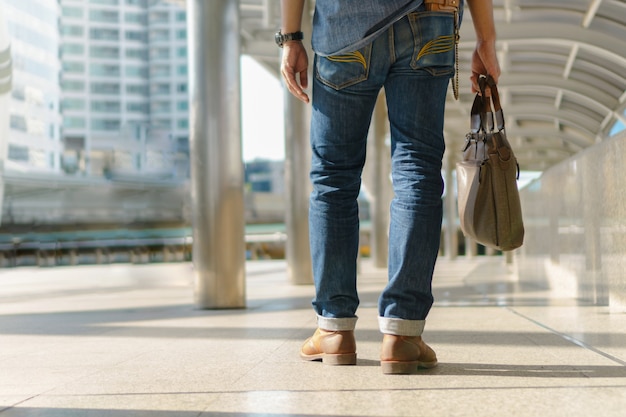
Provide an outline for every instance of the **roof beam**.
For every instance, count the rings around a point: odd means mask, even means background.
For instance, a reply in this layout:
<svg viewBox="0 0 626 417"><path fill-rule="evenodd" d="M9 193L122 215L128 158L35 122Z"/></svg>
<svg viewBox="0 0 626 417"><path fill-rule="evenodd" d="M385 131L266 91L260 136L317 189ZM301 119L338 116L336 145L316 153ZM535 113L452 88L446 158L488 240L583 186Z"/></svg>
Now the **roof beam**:
<svg viewBox="0 0 626 417"><path fill-rule="evenodd" d="M602 0L593 0L589 7L589 8L583 19L582 26L587 29L596 15L599 8L602 2Z"/></svg>
<svg viewBox="0 0 626 417"><path fill-rule="evenodd" d="M563 78L567 79L570 75L579 50L579 46L578 44L574 44L571 49L570 53L563 72Z"/></svg>

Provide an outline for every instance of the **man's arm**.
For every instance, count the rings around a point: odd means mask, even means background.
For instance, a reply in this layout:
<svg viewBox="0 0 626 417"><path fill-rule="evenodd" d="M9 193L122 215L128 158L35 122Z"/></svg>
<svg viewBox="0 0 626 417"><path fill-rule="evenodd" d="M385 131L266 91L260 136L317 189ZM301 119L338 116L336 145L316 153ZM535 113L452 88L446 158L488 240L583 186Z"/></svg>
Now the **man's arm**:
<svg viewBox="0 0 626 417"><path fill-rule="evenodd" d="M496 33L493 12L493 4L492 0L467 0L472 18L477 40L476 46L472 58L471 68L472 72L471 79L473 92L479 92L478 79L479 75L491 75L497 84L500 73L500 67L497 58L495 45L496 43Z"/></svg>
<svg viewBox="0 0 626 417"><path fill-rule="evenodd" d="M309 102L309 96L302 90L308 88L308 57L305 49L301 41L289 41L284 44L281 66L281 72L289 91L299 99L307 103ZM282 33L291 33L300 31L305 0L281 0L281 8L282 16L281 23L281 29Z"/></svg>

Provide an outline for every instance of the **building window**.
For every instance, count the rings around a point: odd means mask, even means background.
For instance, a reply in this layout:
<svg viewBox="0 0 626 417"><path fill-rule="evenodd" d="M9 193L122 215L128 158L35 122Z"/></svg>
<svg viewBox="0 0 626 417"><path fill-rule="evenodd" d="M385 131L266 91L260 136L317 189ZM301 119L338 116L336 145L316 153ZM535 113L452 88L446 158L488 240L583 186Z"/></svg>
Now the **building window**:
<svg viewBox="0 0 626 417"><path fill-rule="evenodd" d="M170 53L169 48L151 48L150 53L150 57L153 59L169 59L169 57Z"/></svg>
<svg viewBox="0 0 626 417"><path fill-rule="evenodd" d="M112 119L92 119L91 123L91 127L93 130L104 131L116 131L120 129L120 120Z"/></svg>
<svg viewBox="0 0 626 417"><path fill-rule="evenodd" d="M126 49L126 57L129 58L134 58L146 61L148 60L148 50L146 49L139 49L130 48Z"/></svg>
<svg viewBox="0 0 626 417"><path fill-rule="evenodd" d="M125 38L128 40L140 42L145 43L147 42L147 33L142 31L137 31L127 30L125 33Z"/></svg>
<svg viewBox="0 0 626 417"><path fill-rule="evenodd" d="M187 47L178 47L176 53L177 57L184 58L188 57L187 56Z"/></svg>
<svg viewBox="0 0 626 417"><path fill-rule="evenodd" d="M170 102L164 101L166 102L155 102L151 103L150 107L151 111L152 112L156 113L163 112L169 113L171 110L171 106Z"/></svg>
<svg viewBox="0 0 626 417"><path fill-rule="evenodd" d="M169 20L169 16L168 12L164 11L157 11L150 13L150 16L149 21L152 23L167 23Z"/></svg>
<svg viewBox="0 0 626 417"><path fill-rule="evenodd" d="M124 20L128 23L136 23L142 25L146 25L147 23L147 19L145 14L143 13L139 13L127 12L129 13L125 13Z"/></svg>
<svg viewBox="0 0 626 417"><path fill-rule="evenodd" d="M131 77L148 78L148 67L136 66L126 66L125 69L125 75Z"/></svg>
<svg viewBox="0 0 626 417"><path fill-rule="evenodd" d="M94 76L115 77L120 76L120 65L95 64L90 64L90 75Z"/></svg>
<svg viewBox="0 0 626 417"><path fill-rule="evenodd" d="M16 100L23 101L25 100L25 87L16 85L13 88L12 94L12 98Z"/></svg>
<svg viewBox="0 0 626 417"><path fill-rule="evenodd" d="M90 56L96 58L119 58L119 47L97 46L91 46L90 49Z"/></svg>
<svg viewBox="0 0 626 417"><path fill-rule="evenodd" d="M89 15L90 21L94 22L109 23L119 23L119 14L117 11L101 10L90 10Z"/></svg>
<svg viewBox="0 0 626 417"><path fill-rule="evenodd" d="M176 31L176 39L181 39L183 40L187 38L187 33L186 29L181 29Z"/></svg>
<svg viewBox="0 0 626 417"><path fill-rule="evenodd" d="M8 155L9 160L25 162L29 162L29 150L27 147L14 145L15 144L9 144Z"/></svg>
<svg viewBox="0 0 626 417"><path fill-rule="evenodd" d="M188 66L186 65L179 65L177 68L177 74L180 75L185 75L185 77L188 73Z"/></svg>
<svg viewBox="0 0 626 417"><path fill-rule="evenodd" d="M187 84L185 83L179 83L181 84L177 84L176 89L177 92L182 93L186 93L187 91Z"/></svg>
<svg viewBox="0 0 626 417"><path fill-rule="evenodd" d="M62 110L81 110L85 109L85 100L82 99L66 98L62 100L62 105L61 103Z"/></svg>
<svg viewBox="0 0 626 417"><path fill-rule="evenodd" d="M91 92L95 94L120 94L120 85L116 83L91 83Z"/></svg>
<svg viewBox="0 0 626 417"><path fill-rule="evenodd" d="M188 119L181 119L177 121L177 127L180 129L188 129L189 127L189 123Z"/></svg>
<svg viewBox="0 0 626 417"><path fill-rule="evenodd" d="M85 66L83 62L78 62L64 61L62 64L63 72L68 73L74 73L81 74L85 72Z"/></svg>
<svg viewBox="0 0 626 417"><path fill-rule="evenodd" d="M62 16L65 17L76 17L78 18L83 17L83 9L78 7L62 7Z"/></svg>
<svg viewBox="0 0 626 417"><path fill-rule="evenodd" d="M20 131L25 132L27 131L27 126L25 117L20 115L11 115L10 118L10 125L11 129Z"/></svg>
<svg viewBox="0 0 626 417"><path fill-rule="evenodd" d="M63 25L61 29L61 33L66 36L81 37L84 35L84 31L83 27L79 26L69 25Z"/></svg>
<svg viewBox="0 0 626 417"><path fill-rule="evenodd" d="M171 124L171 120L169 119L157 119L153 121L152 126L153 128L160 129L169 129Z"/></svg>
<svg viewBox="0 0 626 417"><path fill-rule="evenodd" d="M94 4L109 5L117 5L119 4L119 0L90 0L90 3Z"/></svg>
<svg viewBox="0 0 626 417"><path fill-rule="evenodd" d="M149 112L149 105L148 103L138 102L129 102L128 104L127 102L126 110L129 112L148 114Z"/></svg>
<svg viewBox="0 0 626 417"><path fill-rule="evenodd" d="M95 40L119 40L119 30L115 29L93 28L90 31L90 39Z"/></svg>
<svg viewBox="0 0 626 417"><path fill-rule="evenodd" d="M153 41L164 41L169 40L169 30L165 29L158 29L160 30L155 30L151 31L150 36L150 40Z"/></svg>
<svg viewBox="0 0 626 417"><path fill-rule="evenodd" d="M144 96L148 96L149 94L149 89L148 85L147 85L130 84L126 86L126 91L128 94L132 94Z"/></svg>
<svg viewBox="0 0 626 417"><path fill-rule="evenodd" d="M85 128L86 126L86 122L84 118L78 117L67 117L67 116L63 118L63 126L66 128Z"/></svg>
<svg viewBox="0 0 626 417"><path fill-rule="evenodd" d="M176 20L180 22L185 22L186 20L186 12L177 12L176 15Z"/></svg>
<svg viewBox="0 0 626 417"><path fill-rule="evenodd" d="M189 142L188 137L184 136L180 136L176 138L176 148L177 152L179 152L189 154Z"/></svg>
<svg viewBox="0 0 626 417"><path fill-rule="evenodd" d="M177 110L182 111L188 111L189 106L188 101L180 101L178 102L177 103L177 107L176 105Z"/></svg>
<svg viewBox="0 0 626 417"><path fill-rule="evenodd" d="M84 46L80 44L78 44L64 43L61 47L61 52L62 56L69 55L83 55L84 53Z"/></svg>
<svg viewBox="0 0 626 417"><path fill-rule="evenodd" d="M65 91L80 92L85 90L85 84L83 81L75 80L63 80L61 84L62 89Z"/></svg>
<svg viewBox="0 0 626 417"><path fill-rule="evenodd" d="M92 101L91 104L91 110L95 112L114 113L119 113L121 109L120 103L113 101Z"/></svg>
<svg viewBox="0 0 626 417"><path fill-rule="evenodd" d="M157 77L170 76L170 67L167 65L158 65L151 67L150 74L151 77Z"/></svg>
<svg viewBox="0 0 626 417"><path fill-rule="evenodd" d="M161 83L162 84L157 84L153 85L151 89L151 93L156 94L169 94L170 92L170 88L169 84L165 84Z"/></svg>

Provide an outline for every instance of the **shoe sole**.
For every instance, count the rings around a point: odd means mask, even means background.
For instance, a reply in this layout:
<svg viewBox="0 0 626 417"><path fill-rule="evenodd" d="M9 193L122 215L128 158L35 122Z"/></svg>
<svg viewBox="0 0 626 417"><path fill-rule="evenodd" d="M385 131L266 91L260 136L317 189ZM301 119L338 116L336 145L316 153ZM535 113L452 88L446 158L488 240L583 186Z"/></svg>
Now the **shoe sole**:
<svg viewBox="0 0 626 417"><path fill-rule="evenodd" d="M417 373L419 369L430 369L436 367L438 363L437 361L429 362L412 361L408 362L404 361L381 361L381 367L383 374L412 374Z"/></svg>
<svg viewBox="0 0 626 417"><path fill-rule="evenodd" d="M301 353L300 355L303 360L310 361L321 360L323 364L328 365L356 365L357 361L357 353L341 354L326 354L324 353L312 355L306 355Z"/></svg>

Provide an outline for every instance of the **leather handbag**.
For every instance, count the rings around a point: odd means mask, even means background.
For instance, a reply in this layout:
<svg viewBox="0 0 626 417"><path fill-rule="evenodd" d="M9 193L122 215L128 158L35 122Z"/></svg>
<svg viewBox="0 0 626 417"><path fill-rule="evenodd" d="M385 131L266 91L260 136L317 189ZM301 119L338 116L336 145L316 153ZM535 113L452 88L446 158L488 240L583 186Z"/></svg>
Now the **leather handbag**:
<svg viewBox="0 0 626 417"><path fill-rule="evenodd" d="M505 132L503 113L496 84L490 76L479 78L481 93L476 95L472 106L470 123L471 129L467 136L462 158L457 164L458 207L461 227L464 235L487 247L503 251L514 250L523 244L524 230L520 199L517 184L519 177L519 166ZM490 91L490 98L485 95L488 86Z"/></svg>

